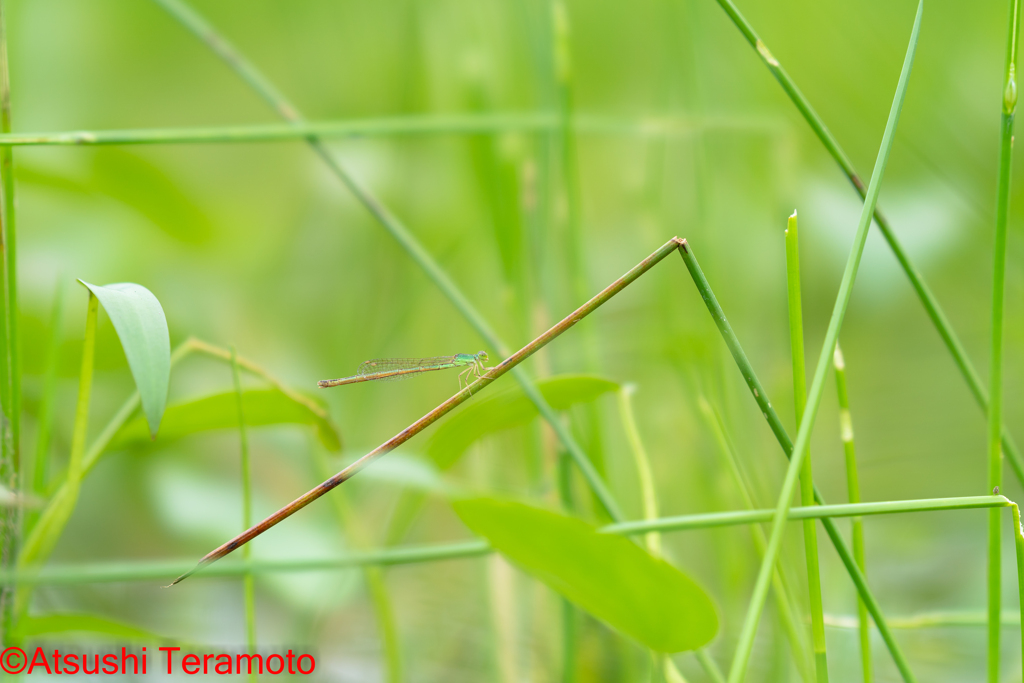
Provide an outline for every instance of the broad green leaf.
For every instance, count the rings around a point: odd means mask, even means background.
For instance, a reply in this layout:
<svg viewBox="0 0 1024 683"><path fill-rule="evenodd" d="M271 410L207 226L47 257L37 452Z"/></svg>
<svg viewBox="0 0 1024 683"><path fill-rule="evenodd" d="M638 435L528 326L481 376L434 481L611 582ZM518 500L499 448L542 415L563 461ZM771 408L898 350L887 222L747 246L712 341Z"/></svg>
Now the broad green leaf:
<svg viewBox="0 0 1024 683"><path fill-rule="evenodd" d="M518 386L471 404L440 427L427 445L427 455L443 470L453 466L472 443L485 436L495 432L527 424L539 415L536 408ZM618 390L619 384L610 380L590 375L561 375L538 381L536 385L550 406L557 410L564 410L575 404L592 401L604 393Z"/></svg>
<svg viewBox="0 0 1024 683"><path fill-rule="evenodd" d="M133 283L120 283L103 286L93 285L80 280L99 300L111 320L119 338L140 395L142 406L149 428L150 437L155 438L166 404L169 383L170 365L170 349L168 328L165 316L158 300L148 289Z"/></svg>
<svg viewBox="0 0 1024 683"><path fill-rule="evenodd" d="M18 621L17 634L25 639L43 635L73 633L87 633L106 636L119 640L157 642L171 640L153 632L118 621L88 614L67 613L26 616Z"/></svg>
<svg viewBox="0 0 1024 683"><path fill-rule="evenodd" d="M286 424L302 424L314 426L325 448L336 451L341 449L340 432L331 421L326 410L314 399L301 395L289 395L276 389L251 389L243 391L243 408L247 427ZM193 399L168 407L164 415L161 433L162 439L173 439L200 432L221 429L238 429L237 397L234 390ZM140 417L127 423L117 432L108 448L116 449L150 440L144 419Z"/></svg>
<svg viewBox="0 0 1024 683"><path fill-rule="evenodd" d="M696 649L708 643L718 631L718 621L715 609L709 597L696 583L670 564L652 556L626 537L600 533L584 521L512 501L487 498L458 500L454 505L457 514L471 530L487 539L494 548L520 567L586 611L655 651L669 653Z"/></svg>

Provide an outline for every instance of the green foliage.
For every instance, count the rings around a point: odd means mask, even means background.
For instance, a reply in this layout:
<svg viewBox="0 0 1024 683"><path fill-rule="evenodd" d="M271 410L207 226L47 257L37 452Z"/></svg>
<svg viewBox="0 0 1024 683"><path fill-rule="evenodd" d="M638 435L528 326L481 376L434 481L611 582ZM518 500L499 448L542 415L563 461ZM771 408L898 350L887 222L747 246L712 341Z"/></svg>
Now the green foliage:
<svg viewBox="0 0 1024 683"><path fill-rule="evenodd" d="M167 322L159 302L153 294L143 286L132 283L121 283L102 286L94 285L81 281L101 302L116 330L140 395L143 411L147 421L151 438L155 439L166 404L170 375L170 346Z"/></svg>
<svg viewBox="0 0 1024 683"><path fill-rule="evenodd" d="M456 501L455 510L471 530L487 539L493 547L517 565L580 607L655 651L668 653L696 649L708 643L718 631L718 618L710 598L694 581L665 561L654 557L626 538L600 533L586 522L513 501L479 498Z"/></svg>
<svg viewBox="0 0 1024 683"><path fill-rule="evenodd" d="M322 445L333 452L341 449L341 436L338 429L330 419L324 407L312 398L303 401L276 388L243 390L242 395L246 427L290 424L313 425ZM221 429L238 429L238 400L234 390L201 397L177 403L167 408L162 422L161 441L180 438L192 434ZM149 442L149 436L145 420L140 417L125 424L115 435L108 448L113 450Z"/></svg>

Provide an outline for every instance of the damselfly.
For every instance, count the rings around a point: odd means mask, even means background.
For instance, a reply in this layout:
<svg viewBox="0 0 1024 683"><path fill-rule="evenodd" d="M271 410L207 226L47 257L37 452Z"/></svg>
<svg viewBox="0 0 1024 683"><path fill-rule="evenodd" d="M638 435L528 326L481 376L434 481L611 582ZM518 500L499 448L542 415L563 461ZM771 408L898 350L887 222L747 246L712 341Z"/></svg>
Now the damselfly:
<svg viewBox="0 0 1024 683"><path fill-rule="evenodd" d="M444 356L420 358L396 358L367 360L359 366L354 376L343 378L318 381L318 387L325 388L360 382L379 380L384 381L399 380L424 372L454 368L465 368L459 375L460 389L464 380L468 386L472 377L480 378L486 369L484 363L489 359L485 350L475 354L457 354L453 356Z"/></svg>

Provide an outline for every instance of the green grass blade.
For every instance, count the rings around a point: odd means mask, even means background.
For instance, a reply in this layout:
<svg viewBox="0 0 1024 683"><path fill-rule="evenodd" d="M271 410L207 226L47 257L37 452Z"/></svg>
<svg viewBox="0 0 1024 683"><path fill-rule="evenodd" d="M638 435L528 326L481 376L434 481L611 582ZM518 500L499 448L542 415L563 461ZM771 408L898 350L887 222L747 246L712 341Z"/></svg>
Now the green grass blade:
<svg viewBox="0 0 1024 683"><path fill-rule="evenodd" d="M1002 454L1001 447L1003 390L1002 385L1003 327L1006 256L1007 220L1009 209L1013 133L1017 95L1015 68L1020 18L1020 0L1012 0L1009 4L1008 31L1001 110L1001 125L995 234L993 252L993 284L992 295L988 432L988 487L996 491L1002 483ZM988 641L988 682L995 683L999 682L1001 591L1001 565L1000 516L989 512L988 555L988 602L989 618Z"/></svg>
<svg viewBox="0 0 1024 683"><path fill-rule="evenodd" d="M833 359L839 407L840 434L843 444L846 468L849 503L860 503L860 491L853 430L846 382L845 361L837 341ZM858 625L863 679L865 683L871 683L873 676L872 672L870 638L870 626L867 608L863 600L858 595ZM863 524L859 516L851 519L852 527L853 555L861 571L866 573L866 566L864 546Z"/></svg>
<svg viewBox="0 0 1024 683"><path fill-rule="evenodd" d="M798 425L801 421L806 407L806 377L802 315L797 214L795 210L788 220L788 226L785 234L788 305L795 412L795 418ZM812 641L817 683L828 683L828 673L816 528L814 520L805 520L803 524L805 554L809 595ZM800 497L802 506L814 505L814 488L810 452L804 459L800 477Z"/></svg>
<svg viewBox="0 0 1024 683"><path fill-rule="evenodd" d="M943 310L901 244L881 210L876 205L874 219L887 243L907 276L926 312L946 346L979 407L987 414L989 409L989 398L979 376ZM866 199L866 187L854 169L851 161L831 132L776 58L772 54L750 24L730 0L716 0L754 49L829 153L840 167L862 199ZM1004 425L1001 435L1004 450L1020 482L1024 485L1024 458L1009 432Z"/></svg>
<svg viewBox="0 0 1024 683"><path fill-rule="evenodd" d="M1018 580L1019 602L1019 623L1024 623L1024 527L1021 526L1021 518L1019 508L1016 504L1012 506L1013 516L1014 540ZM1021 652L1022 660L1022 666L1024 666L1024 629L1021 630L1022 648Z"/></svg>
<svg viewBox="0 0 1024 683"><path fill-rule="evenodd" d="M151 438L155 439L165 409L168 394L170 371L170 347L168 327L162 307L156 297L145 287L132 283L121 283L102 286L93 285L80 280L99 300L116 330L138 390L143 411L147 421Z"/></svg>
<svg viewBox="0 0 1024 683"><path fill-rule="evenodd" d="M825 378L850 297L860 262L888 158L891 151L896 126L902 107L918 41L923 4L919 3L905 59L875 165L869 185L857 232L839 289L833 313L808 395L807 408L799 427L793 449L793 456L784 481L772 525L768 548L760 569L729 675L729 683L738 683L743 680L753 645L753 641L767 594L768 586L781 545L792 495L809 442L810 434L823 392ZM903 662L900 670L908 682L914 678Z"/></svg>

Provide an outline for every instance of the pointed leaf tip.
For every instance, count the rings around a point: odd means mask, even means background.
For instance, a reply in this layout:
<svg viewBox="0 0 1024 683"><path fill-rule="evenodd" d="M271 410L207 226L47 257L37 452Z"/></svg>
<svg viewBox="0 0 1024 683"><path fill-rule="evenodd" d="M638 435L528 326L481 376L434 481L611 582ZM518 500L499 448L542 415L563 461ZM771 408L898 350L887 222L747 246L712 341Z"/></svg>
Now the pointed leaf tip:
<svg viewBox="0 0 1024 683"><path fill-rule="evenodd" d="M78 280L96 296L111 320L122 346L130 369L140 395L141 403L149 428L151 439L155 439L166 405L169 384L170 364L170 348L169 333L165 315L157 298L146 287L133 283L117 283L103 286L95 285Z"/></svg>

